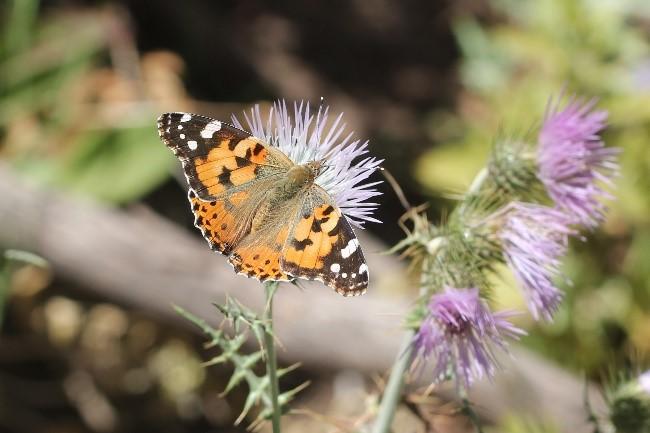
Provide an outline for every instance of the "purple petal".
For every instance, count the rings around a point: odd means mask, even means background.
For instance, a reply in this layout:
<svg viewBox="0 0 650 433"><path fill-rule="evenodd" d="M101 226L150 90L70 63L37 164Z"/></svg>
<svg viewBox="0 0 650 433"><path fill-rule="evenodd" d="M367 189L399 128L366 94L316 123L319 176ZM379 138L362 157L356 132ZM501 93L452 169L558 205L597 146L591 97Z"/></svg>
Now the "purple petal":
<svg viewBox="0 0 650 433"><path fill-rule="evenodd" d="M602 186L612 186L612 178L618 174L619 168L617 159L618 149L606 149L598 134L605 128L608 114L603 110L594 110L595 100L585 101L572 97L561 111L556 104L549 109L539 135L538 161L539 167L539 178L544 184L550 197L558 207L573 217L575 222L590 228L597 226L604 217L605 208L602 199L611 197Z"/></svg>
<svg viewBox="0 0 650 433"><path fill-rule="evenodd" d="M506 351L507 345L503 337L517 338L525 333L506 320L514 314L509 312L492 313L479 295L479 290L475 288L457 289L446 287L444 292L433 295L428 306L428 315L423 321L413 343L417 354L425 359L431 358L435 360L433 370L435 382L444 379L450 372L454 373L458 384L466 388L471 386L472 382L485 376L491 377L495 374L497 365L492 349L494 346Z"/></svg>

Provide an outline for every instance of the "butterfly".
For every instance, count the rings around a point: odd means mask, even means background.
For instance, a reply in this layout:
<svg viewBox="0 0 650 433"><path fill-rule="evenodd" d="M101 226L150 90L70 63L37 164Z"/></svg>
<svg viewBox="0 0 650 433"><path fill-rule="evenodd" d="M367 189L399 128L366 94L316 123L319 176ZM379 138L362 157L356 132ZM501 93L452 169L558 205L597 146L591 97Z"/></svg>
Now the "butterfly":
<svg viewBox="0 0 650 433"><path fill-rule="evenodd" d="M188 195L195 218L194 225L200 230L212 249L226 256L236 272L263 281L292 281L296 279L319 280L344 296L355 296L365 293L368 283L368 268L357 238L350 224L330 195L315 182L323 167L323 161L313 161L303 164L296 164L279 149L225 122L194 114L177 112L161 114L157 122L160 138L180 160L189 186Z"/></svg>

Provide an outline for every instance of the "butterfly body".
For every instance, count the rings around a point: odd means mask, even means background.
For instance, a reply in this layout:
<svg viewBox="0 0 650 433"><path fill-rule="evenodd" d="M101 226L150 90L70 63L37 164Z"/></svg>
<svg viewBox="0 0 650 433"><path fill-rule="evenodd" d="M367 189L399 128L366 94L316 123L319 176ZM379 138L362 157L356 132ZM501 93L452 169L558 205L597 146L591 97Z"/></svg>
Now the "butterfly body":
<svg viewBox="0 0 650 433"><path fill-rule="evenodd" d="M300 278L322 281L345 296L358 295L366 291L368 280L368 269L357 239L349 223L326 191L318 185L317 179L322 167L322 161L310 161L297 165L278 149L232 126L206 117L185 113L165 113L158 119L158 127L161 138L180 160L190 187L189 196L196 225L213 249L227 256L236 272L265 281L289 281Z"/></svg>

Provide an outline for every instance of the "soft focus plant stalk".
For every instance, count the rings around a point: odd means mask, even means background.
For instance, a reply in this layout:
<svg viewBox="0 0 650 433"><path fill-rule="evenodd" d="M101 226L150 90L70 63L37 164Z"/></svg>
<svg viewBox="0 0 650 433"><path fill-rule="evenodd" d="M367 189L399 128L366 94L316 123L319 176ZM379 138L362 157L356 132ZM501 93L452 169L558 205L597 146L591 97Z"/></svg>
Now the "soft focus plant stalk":
<svg viewBox="0 0 650 433"><path fill-rule="evenodd" d="M415 337L415 329L408 329L404 334L396 360L390 373L386 387L384 391L378 411L378 415L371 433L389 433L397 406L400 400L407 372L413 360L414 348L413 341ZM424 285L422 283L421 294L425 292ZM424 262L422 266L427 266Z"/></svg>
<svg viewBox="0 0 650 433"><path fill-rule="evenodd" d="M378 415L371 433L389 433L397 406L401 398L402 392L407 371L412 362L414 347L412 343L415 334L415 330L408 330L405 334L396 359L391 372L379 406Z"/></svg>
<svg viewBox="0 0 650 433"><path fill-rule="evenodd" d="M265 283L266 303L264 314L264 318L266 325L264 335L264 346L266 357L266 369L269 382L270 396L273 410L271 419L272 423L273 433L280 433L280 426L281 410L279 402L279 388L277 370L277 361L275 349L275 345L273 331L273 298L278 286L278 282L270 282Z"/></svg>

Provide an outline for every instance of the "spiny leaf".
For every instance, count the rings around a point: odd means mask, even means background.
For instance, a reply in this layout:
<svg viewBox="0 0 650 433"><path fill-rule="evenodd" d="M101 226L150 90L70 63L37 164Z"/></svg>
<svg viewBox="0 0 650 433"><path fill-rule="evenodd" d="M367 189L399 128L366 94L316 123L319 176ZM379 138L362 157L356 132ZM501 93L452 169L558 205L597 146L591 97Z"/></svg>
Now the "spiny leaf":
<svg viewBox="0 0 650 433"><path fill-rule="evenodd" d="M243 380L247 378L248 371L237 366L230 379L225 389L220 394L221 398L226 395L236 386L240 384ZM253 382L249 379L247 381L250 387Z"/></svg>
<svg viewBox="0 0 650 433"><path fill-rule="evenodd" d="M278 378L283 376L288 373L300 367L301 365L301 363L297 362L299 363L295 363L287 367L282 369L278 369L277 374Z"/></svg>
<svg viewBox="0 0 650 433"><path fill-rule="evenodd" d="M214 341L218 341L222 339L223 333L221 330L217 330L210 326L205 320L200 318L196 316L179 306L173 305L174 310L180 315L188 320L194 324L198 327Z"/></svg>
<svg viewBox="0 0 650 433"><path fill-rule="evenodd" d="M260 381L256 375L252 371L254 367L262 357L262 353L258 351L250 355L233 357L231 360L235 365L235 370L225 389L220 395L225 395L243 380L246 379L251 390L259 387Z"/></svg>
<svg viewBox="0 0 650 433"><path fill-rule="evenodd" d="M284 408L297 394L306 388L310 385L311 381L307 381L294 388L279 395L279 398L278 398L280 406Z"/></svg>
<svg viewBox="0 0 650 433"><path fill-rule="evenodd" d="M247 340L247 336L245 333L241 333L230 339L224 339L227 341L227 345L226 345L228 353L233 354L239 351L239 350Z"/></svg>
<svg viewBox="0 0 650 433"><path fill-rule="evenodd" d="M220 355L212 358L210 360L203 363L201 364L205 367L220 364L227 362L229 358L223 354Z"/></svg>
<svg viewBox="0 0 650 433"><path fill-rule="evenodd" d="M292 389L279 395L279 403L283 414L287 412L288 408L287 404L301 391L310 385L311 381L307 381ZM247 428L249 430L254 430L266 420L270 420L273 412L272 407L268 406L261 411L255 419L251 422Z"/></svg>
<svg viewBox="0 0 650 433"><path fill-rule="evenodd" d="M224 316L228 320L231 322L236 333L239 332L240 321L244 323L253 329L264 325L264 322L253 312L237 301L229 297L224 305L218 304L213 304Z"/></svg>
<svg viewBox="0 0 650 433"><path fill-rule="evenodd" d="M235 336L231 338L224 332L211 326L204 320L197 317L178 306L173 306L179 314L192 322L211 338L210 347L218 346L221 350L221 354L204 363L206 366L231 362L234 366L234 370L221 396L228 394L233 389L244 382L248 385L248 395L241 413L235 422L237 426L247 415L254 405L262 405L261 413L251 425L257 425L272 414L272 404L269 393L270 385L269 378L265 375L259 376L254 373L254 368L265 356L265 351L262 349L251 354L244 355L239 352L248 338L247 332L238 332L241 324L245 324L256 337L261 348L265 332L273 335L267 323L241 304L232 299L227 299L224 305L214 304L215 306L233 326L236 332ZM308 386L308 382L279 396L279 403L281 407L291 400L296 393ZM277 376L281 377L298 368L301 364L297 363L277 371Z"/></svg>
<svg viewBox="0 0 650 433"><path fill-rule="evenodd" d="M271 403L268 399L268 395L265 391L266 386L259 385L256 389L251 389L247 398L245 402L244 407L242 411L237 419L234 424L237 425L241 422L248 413L254 404L259 403L262 399L266 408L271 408ZM262 377L261 382L265 382L268 386L268 380L265 381Z"/></svg>

